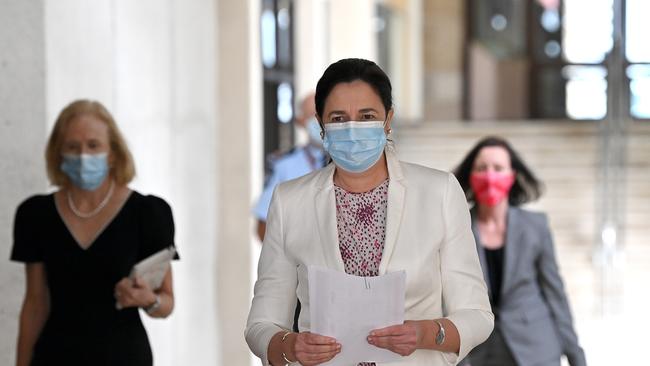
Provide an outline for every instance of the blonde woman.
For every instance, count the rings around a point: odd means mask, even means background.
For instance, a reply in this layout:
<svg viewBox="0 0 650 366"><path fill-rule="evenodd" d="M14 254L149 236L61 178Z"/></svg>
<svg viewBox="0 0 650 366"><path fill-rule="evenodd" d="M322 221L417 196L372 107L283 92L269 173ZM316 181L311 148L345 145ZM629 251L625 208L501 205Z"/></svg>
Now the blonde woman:
<svg viewBox="0 0 650 366"><path fill-rule="evenodd" d="M154 291L139 279L131 280L127 277L136 262L173 244L174 226L170 205L158 197L141 195L127 186L136 174L132 156L110 113L98 101L78 100L67 106L59 115L46 147L46 161L48 178L59 189L52 194L32 196L19 205L15 216L14 241L11 260L25 262L26 278L26 293L20 316L16 365L152 365L152 355L146 332L141 322L138 308L142 308L152 317L166 317L171 313L174 305L171 269L167 272L161 287Z"/></svg>

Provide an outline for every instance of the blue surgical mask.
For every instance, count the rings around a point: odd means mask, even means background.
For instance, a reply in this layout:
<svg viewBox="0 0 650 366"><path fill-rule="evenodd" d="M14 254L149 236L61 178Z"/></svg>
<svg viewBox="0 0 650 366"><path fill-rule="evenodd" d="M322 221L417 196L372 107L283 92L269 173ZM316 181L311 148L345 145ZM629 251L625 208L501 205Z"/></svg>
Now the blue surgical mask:
<svg viewBox="0 0 650 366"><path fill-rule="evenodd" d="M84 190L92 191L98 188L108 175L109 169L107 159L107 153L101 153L99 154L83 154L79 155L69 154L64 154L61 169L68 177L74 185Z"/></svg>
<svg viewBox="0 0 650 366"><path fill-rule="evenodd" d="M307 122L306 127L310 141L310 142L315 143L319 145L322 145L323 139L321 135L321 127L318 121L315 117L311 117Z"/></svg>
<svg viewBox="0 0 650 366"><path fill-rule="evenodd" d="M383 121L350 121L342 123L331 123L325 124L325 135L323 144L324 148L329 154L337 166L347 171L355 173L359 173L367 170L379 161L387 141Z"/></svg>

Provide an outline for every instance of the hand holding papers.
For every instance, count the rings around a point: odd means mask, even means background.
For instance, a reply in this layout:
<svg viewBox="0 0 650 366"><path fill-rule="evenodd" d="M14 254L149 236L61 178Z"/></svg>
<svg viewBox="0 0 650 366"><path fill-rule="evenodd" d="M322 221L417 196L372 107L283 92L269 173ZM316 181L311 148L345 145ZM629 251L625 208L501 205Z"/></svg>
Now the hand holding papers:
<svg viewBox="0 0 650 366"><path fill-rule="evenodd" d="M139 262L134 266L129 275L129 279L132 281L137 277L147 285L150 289L155 291L160 288L167 272L169 270L170 264L176 254L176 249L172 246L170 246L150 256ZM120 310L122 307L118 300L116 303L116 309Z"/></svg>
<svg viewBox="0 0 650 366"><path fill-rule="evenodd" d="M367 340L370 331L376 329L404 323L404 302L406 273L402 271L375 277L359 277L328 269L311 266L308 269L310 308L311 332L336 338L342 346L340 354L330 361L323 364L331 366L350 365L365 361L388 362L399 360L401 356L390 351L370 345Z"/></svg>
<svg viewBox="0 0 650 366"><path fill-rule="evenodd" d="M133 268L129 276L132 280L138 277L141 279L153 290L160 288L165 275L170 266L171 261L175 257L176 251L174 247L170 246L152 255L137 263Z"/></svg>

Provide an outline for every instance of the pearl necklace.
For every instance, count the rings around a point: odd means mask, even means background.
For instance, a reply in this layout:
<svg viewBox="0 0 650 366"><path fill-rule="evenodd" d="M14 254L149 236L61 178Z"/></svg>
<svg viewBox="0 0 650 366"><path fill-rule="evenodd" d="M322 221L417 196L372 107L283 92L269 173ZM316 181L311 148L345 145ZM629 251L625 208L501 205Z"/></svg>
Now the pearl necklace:
<svg viewBox="0 0 650 366"><path fill-rule="evenodd" d="M67 197L68 205L70 209L74 214L76 216L83 219L87 219L92 217L98 214L108 203L113 194L115 185L114 181L112 181L108 192L106 196L99 204L95 209L87 213L82 212L75 207L71 194L70 190L67 190Z"/></svg>

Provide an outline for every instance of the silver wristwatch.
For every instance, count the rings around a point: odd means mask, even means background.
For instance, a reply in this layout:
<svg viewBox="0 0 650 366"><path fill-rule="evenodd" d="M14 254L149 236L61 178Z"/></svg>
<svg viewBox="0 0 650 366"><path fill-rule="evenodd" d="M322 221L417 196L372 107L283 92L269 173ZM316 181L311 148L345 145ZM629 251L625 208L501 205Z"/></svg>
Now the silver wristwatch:
<svg viewBox="0 0 650 366"><path fill-rule="evenodd" d="M436 336L435 337L435 341L436 345L441 345L444 343L445 337L445 329L442 323L436 320L433 321L438 324L439 328L439 329Z"/></svg>
<svg viewBox="0 0 650 366"><path fill-rule="evenodd" d="M144 309L146 313L150 315L154 312L161 306L160 297L159 295L156 295L155 300L155 302L151 305L145 308Z"/></svg>

